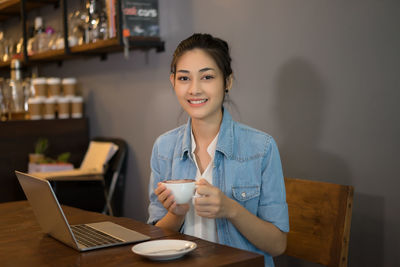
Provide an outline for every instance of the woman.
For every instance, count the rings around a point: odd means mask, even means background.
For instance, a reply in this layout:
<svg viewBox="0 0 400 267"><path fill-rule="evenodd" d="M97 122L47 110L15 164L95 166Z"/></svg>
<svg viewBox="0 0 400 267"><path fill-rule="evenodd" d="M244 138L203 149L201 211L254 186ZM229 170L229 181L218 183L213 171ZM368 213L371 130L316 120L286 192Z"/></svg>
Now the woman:
<svg viewBox="0 0 400 267"><path fill-rule="evenodd" d="M286 233L289 229L288 214L280 157L275 141L269 135L234 121L227 110L223 108L225 96L232 87L233 77L228 44L224 41L207 34L194 34L179 44L173 56L170 79L180 105L190 117L187 124L166 133L159 137L155 143L152 154L151 163L152 173L149 188L150 197L149 214L149 222L161 227L178 231L211 241L264 254L266 266L273 266L272 257L283 253L286 248ZM192 203L178 205L174 201L173 194L159 182L166 180L187 178L196 179L196 196Z"/></svg>

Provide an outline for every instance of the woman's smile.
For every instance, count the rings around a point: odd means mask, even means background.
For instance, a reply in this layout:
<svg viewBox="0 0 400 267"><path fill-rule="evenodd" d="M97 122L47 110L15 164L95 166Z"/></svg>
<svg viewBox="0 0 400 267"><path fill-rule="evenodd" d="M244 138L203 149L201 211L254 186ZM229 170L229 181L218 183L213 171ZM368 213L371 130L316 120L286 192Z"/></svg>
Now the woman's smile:
<svg viewBox="0 0 400 267"><path fill-rule="evenodd" d="M193 107L199 107L205 105L205 103L209 100L205 98L203 99L188 99L188 103Z"/></svg>

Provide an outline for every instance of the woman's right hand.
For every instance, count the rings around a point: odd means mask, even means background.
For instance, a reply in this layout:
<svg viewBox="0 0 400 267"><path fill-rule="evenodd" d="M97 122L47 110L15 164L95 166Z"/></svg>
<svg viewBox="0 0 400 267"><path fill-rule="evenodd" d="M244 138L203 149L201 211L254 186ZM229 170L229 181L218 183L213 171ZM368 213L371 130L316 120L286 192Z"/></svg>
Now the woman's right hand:
<svg viewBox="0 0 400 267"><path fill-rule="evenodd" d="M170 212L178 216L182 216L186 214L190 208L189 204L177 204L174 199L174 197L171 191L164 186L160 181L157 185L157 187L154 192L158 197L158 199L160 202L164 207L166 209Z"/></svg>

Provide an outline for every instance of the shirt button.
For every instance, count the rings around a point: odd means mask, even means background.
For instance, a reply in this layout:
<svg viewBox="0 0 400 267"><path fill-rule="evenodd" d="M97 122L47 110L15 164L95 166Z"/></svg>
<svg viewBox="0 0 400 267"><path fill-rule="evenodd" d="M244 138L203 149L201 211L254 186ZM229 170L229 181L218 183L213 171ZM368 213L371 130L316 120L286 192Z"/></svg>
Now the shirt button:
<svg viewBox="0 0 400 267"><path fill-rule="evenodd" d="M246 193L244 192L242 192L241 196L244 197L246 197Z"/></svg>

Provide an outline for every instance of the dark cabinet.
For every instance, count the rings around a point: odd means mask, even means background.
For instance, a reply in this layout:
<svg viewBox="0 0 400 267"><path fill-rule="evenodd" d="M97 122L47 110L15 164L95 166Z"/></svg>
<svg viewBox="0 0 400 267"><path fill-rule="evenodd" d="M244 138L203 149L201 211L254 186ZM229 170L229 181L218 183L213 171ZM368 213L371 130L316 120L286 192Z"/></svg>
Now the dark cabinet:
<svg viewBox="0 0 400 267"><path fill-rule="evenodd" d="M28 167L28 155L34 151L34 145L37 140L42 137L48 139L49 143L48 152L48 156L53 157L65 152L70 152L71 156L70 161L75 167L79 167L89 144L89 135L88 120L84 118L82 119L48 120L26 121L14 121L0 122L0 202L14 201L24 199L26 199L14 173L15 170L26 172Z"/></svg>

